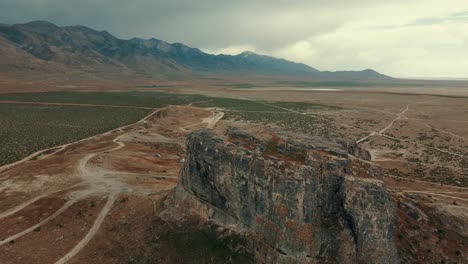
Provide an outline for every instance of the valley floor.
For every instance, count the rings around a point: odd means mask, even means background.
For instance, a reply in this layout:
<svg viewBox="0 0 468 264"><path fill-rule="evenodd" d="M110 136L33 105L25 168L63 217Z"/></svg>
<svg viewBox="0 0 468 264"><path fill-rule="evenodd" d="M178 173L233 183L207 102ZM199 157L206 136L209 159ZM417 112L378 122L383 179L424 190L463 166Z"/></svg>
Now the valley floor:
<svg viewBox="0 0 468 264"><path fill-rule="evenodd" d="M76 143L69 144L52 154L41 156L5 170L0 175L0 248L0 263L96 263L98 258L100 263L126 263L122 255L132 248L136 250L127 258L137 258L139 254L145 254L142 243L134 244L145 236L161 207L161 200L177 183L178 173L183 161L186 135L197 128L213 127L222 116L218 113L194 107L168 107L154 111L138 123Z"/></svg>
<svg viewBox="0 0 468 264"><path fill-rule="evenodd" d="M400 254L405 262L431 262L454 259L468 259L468 200L467 177L468 99L436 96L338 92L229 91L224 89L197 91L205 95L228 96L242 101L248 109L236 109L237 101L223 100L224 107L208 108L211 99L196 98L187 104L139 110L152 112L137 123L61 147L34 157L14 166L3 167L0 173L0 263L123 263L170 262L189 263L191 259L202 259L204 254L213 254L213 263L223 260L225 252L205 252L199 248L183 248L180 244L191 243L203 245L218 240L211 230L193 231L197 235L187 236L191 232L165 222L159 217L165 197L176 185L185 154L185 139L190 132L202 128L210 128L219 132L229 126L239 126L259 134L284 129L292 119L295 123L289 127L300 132L311 131L307 125L315 124L313 135L333 137L336 133L363 144L372 154L372 162L384 167L391 173L384 179L398 207L398 221L395 232ZM298 102L313 103L313 107L283 102L270 102L282 98ZM194 90L175 89L171 92L188 93Z"/></svg>

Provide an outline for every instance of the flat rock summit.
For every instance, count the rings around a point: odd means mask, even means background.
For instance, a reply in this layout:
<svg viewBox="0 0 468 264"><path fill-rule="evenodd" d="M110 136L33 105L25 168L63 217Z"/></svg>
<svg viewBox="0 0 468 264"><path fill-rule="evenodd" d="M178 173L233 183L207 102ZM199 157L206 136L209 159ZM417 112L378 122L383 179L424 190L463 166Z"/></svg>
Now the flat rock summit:
<svg viewBox="0 0 468 264"><path fill-rule="evenodd" d="M267 141L263 141L239 129L229 128L224 135L218 135L208 130L201 130L193 133L188 137L186 162L182 170L177 188L167 203L170 205L164 214L165 218L178 222L185 218L195 217L223 226L247 237L252 241L247 250L254 254L255 263L397 263L397 255L393 234L395 209L389 194L382 183L382 175L380 169L367 164L359 158L348 154L348 149L339 144L327 143L317 139L299 136L278 137Z"/></svg>

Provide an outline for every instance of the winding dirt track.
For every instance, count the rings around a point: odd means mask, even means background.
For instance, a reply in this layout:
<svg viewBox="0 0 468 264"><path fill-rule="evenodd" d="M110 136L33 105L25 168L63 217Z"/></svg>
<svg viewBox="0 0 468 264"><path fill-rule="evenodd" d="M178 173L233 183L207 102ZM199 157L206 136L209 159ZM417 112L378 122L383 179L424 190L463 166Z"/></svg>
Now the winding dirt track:
<svg viewBox="0 0 468 264"><path fill-rule="evenodd" d="M116 199L116 195L115 194L111 194L108 198L106 203L96 219L92 227L88 232L84 238L69 252L54 264L63 264L67 262L82 250L89 242L92 239L99 229L104 221L105 218L109 212L114 203Z"/></svg>
<svg viewBox="0 0 468 264"><path fill-rule="evenodd" d="M81 154L73 165L77 176L81 181L80 189L76 191L70 191L67 202L59 209L45 219L12 236L0 241L0 247L21 237L26 240L30 232L60 215L66 215L68 207L87 197L103 196L107 197L107 201L99 212L84 236L77 237L73 242L75 244L60 252L55 264L63 264L78 259L92 246L93 237L95 241L102 225L110 222L115 211L110 216L109 213L117 207L115 201L123 194L147 195L143 192L139 193L139 189L124 180L130 176L136 177L169 179L175 181L178 177L164 172L157 173L123 170L101 166L99 158L106 156L120 156L136 142L126 141L132 135L146 132L146 122L157 113L165 109L158 109L136 123L79 141L59 146L59 150L43 157L45 159L76 144L84 143L90 139L97 139L107 136L106 142L109 146ZM206 115L191 122L180 123L174 122L173 130L181 133L186 132L185 129L203 125L212 130L223 117L225 113L217 111L211 111L211 116ZM51 196L55 193L44 193L0 214L0 225L2 219L12 216L47 196ZM401 192L418 193L437 196L444 198L457 199L451 193L438 191L435 185L429 190L405 190ZM372 132L376 135L384 133L399 119L406 119L405 114L410 109L408 104L405 110L399 113L396 118L386 127L379 132ZM297 111L266 104L295 114L308 115ZM19 163L6 166L17 166L30 159L25 159ZM167 141L156 141L150 143L167 143ZM466 202L467 199L458 197L459 201ZM155 152L150 152L154 156Z"/></svg>
<svg viewBox="0 0 468 264"><path fill-rule="evenodd" d="M22 237L44 225L63 213L74 204L86 198L93 197L97 195L107 195L107 202L100 211L92 226L81 240L69 251L60 257L56 264L61 264L66 263L83 250L93 238L100 229L116 200L122 193L134 193L137 195L145 195L145 193L141 193L128 184L124 179L130 175L137 177L145 177L163 179L176 180L177 176L159 175L152 175L141 173L137 173L114 171L98 166L98 163L92 161L102 155L111 156L113 152L116 152L126 148L126 144L120 140L130 134L145 133L145 123L158 112L164 109L154 111L144 118L134 124L125 126L105 133L75 142L52 148L63 150L75 144L79 144L91 139L95 139L110 135L112 133L119 133L111 142L117 145L111 149L104 149L93 152L88 152L77 161L76 166L77 176L81 179L81 183L64 190L47 193L42 194L26 201L0 214L0 220L14 215L29 207L42 199L72 188L81 187L77 190L69 192L67 196L68 201L60 208L48 217L20 232L19 232L0 241L0 246L3 246ZM211 116L202 119L201 121L186 127L190 127L199 124L205 124L207 128L212 129L224 116L223 112L215 111L211 111ZM30 159L26 157L24 160L3 167L3 169L8 169L22 164ZM54 155L59 151L55 151L43 159Z"/></svg>
<svg viewBox="0 0 468 264"><path fill-rule="evenodd" d="M49 151L54 150L51 154L43 155L41 158L43 159L53 155L61 151L70 146L101 137L108 135L115 131L122 131L122 130L135 125L140 124L144 122L148 119L155 115L158 112L162 110L160 109L155 111L154 111L140 120L136 123L123 126L101 134L93 136L83 139L69 143L61 145L38 151L18 161L13 163L0 166L0 172L2 172L10 169L27 161L29 161L38 156Z"/></svg>
<svg viewBox="0 0 468 264"><path fill-rule="evenodd" d="M461 136L451 132L443 129L437 128L426 123L424 123L426 126L430 128L440 132L443 133L447 134L453 137L464 140L468 140L468 138L464 137Z"/></svg>
<svg viewBox="0 0 468 264"><path fill-rule="evenodd" d="M405 114L408 111L411 104L408 104L404 110L398 114L397 113L397 117L393 120L391 122L388 126L379 131L378 134L382 134L393 126L395 122L402 119L406 119Z"/></svg>
<svg viewBox="0 0 468 264"><path fill-rule="evenodd" d="M356 141L356 143L360 144L361 143L377 135L383 136L381 135L385 134L383 133L392 127L396 121L403 119L406 119L405 114L408 111L411 104L408 104L404 110L397 114L397 117L391 121L388 125L381 130L377 132L378 131L373 131L368 135L367 136Z"/></svg>
<svg viewBox="0 0 468 264"><path fill-rule="evenodd" d="M205 123L207 123L207 128L209 129L213 129L218 122L223 118L224 114L223 112L213 112L212 116L209 118L204 120Z"/></svg>
<svg viewBox="0 0 468 264"><path fill-rule="evenodd" d="M61 264L65 263L82 250L96 234L119 194L127 190L127 186L113 180L106 178L104 174L97 170L89 170L87 165L90 160L96 156L96 152L88 155L80 161L78 169L82 178L90 183L90 188L94 191L104 191L109 193L109 197L105 205L102 209L99 215L95 221L92 227L84 238L68 253L54 264ZM202 121L207 124L207 128L211 129L221 120L224 115L224 112L212 112L212 116ZM106 152L108 153L119 150L125 147L124 143L119 141L120 138L126 134L122 134L113 140L118 146Z"/></svg>
<svg viewBox="0 0 468 264"><path fill-rule="evenodd" d="M20 211L29 206L37 201L46 197L50 194L48 193L44 193L46 194L43 194L27 201L19 205L4 212L0 214L0 219L2 219L10 216Z"/></svg>
<svg viewBox="0 0 468 264"><path fill-rule="evenodd" d="M239 99L251 101L256 103L261 104L275 108L283 110L287 112L293 113L310 117L310 115L306 113L298 111L291 109L278 106L264 102L248 98L244 97L239 97ZM354 126L339 122L335 121L333 122L342 126L350 128L354 128L362 130L363 129ZM314 118L317 118L322 120L326 120L326 119L320 116L314 116Z"/></svg>
<svg viewBox="0 0 468 264"><path fill-rule="evenodd" d="M409 193L414 193L430 195L434 196L438 196L442 197L447 198L468 202L468 199L456 196L444 194L448 192L437 193L432 191L408 190L403 190L400 192ZM464 207L467 208L468 208L468 207Z"/></svg>
<svg viewBox="0 0 468 264"><path fill-rule="evenodd" d="M390 136L386 134L385 134L381 136L383 137L408 143L418 146L434 150L444 153L459 157L463 158L467 158L468 156L458 153L453 152L448 150L442 149L436 147L430 146L413 141L409 140L401 139Z"/></svg>
<svg viewBox="0 0 468 264"><path fill-rule="evenodd" d="M391 121L386 127L379 131L371 131L370 134L356 141L357 144L360 144L375 136L379 136L412 144L417 146L426 148L430 149L447 154L463 158L467 158L468 156L458 153L443 149L431 146L426 145L415 141L402 139L391 136L384 133L388 130L399 120L405 119L406 120L416 120L414 119L409 119L404 115L410 110L410 106L413 105L431 102L438 101L441 99L435 99L437 100L432 100L413 103L411 104L407 104L405 109L398 113L396 118ZM445 133L457 138L465 139L465 138L447 131L435 128L425 123L423 123L427 126L436 130L440 132Z"/></svg>
<svg viewBox="0 0 468 264"><path fill-rule="evenodd" d="M45 193L41 195L35 197L19 205L4 212L0 213L0 220L2 219L10 216L13 215L29 206L38 201L44 198L57 193L80 186L79 184L77 185L76 185L66 189L53 192L49 193Z"/></svg>
<svg viewBox="0 0 468 264"><path fill-rule="evenodd" d="M1 246L17 239L31 232L52 220L62 213L77 201L73 200L70 200L72 201L69 201L63 206L53 214L48 217L40 222L32 226L27 229L20 232L1 241L0 242L0 246Z"/></svg>

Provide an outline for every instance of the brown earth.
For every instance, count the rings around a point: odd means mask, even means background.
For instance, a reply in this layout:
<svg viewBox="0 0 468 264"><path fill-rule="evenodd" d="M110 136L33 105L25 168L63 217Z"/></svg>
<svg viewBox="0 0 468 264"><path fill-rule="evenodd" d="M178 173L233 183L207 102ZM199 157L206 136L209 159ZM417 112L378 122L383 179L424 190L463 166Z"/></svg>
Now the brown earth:
<svg viewBox="0 0 468 264"><path fill-rule="evenodd" d="M170 107L159 110L145 120L126 129L104 134L85 141L69 145L58 151L41 159L26 161L1 173L0 213L0 263L64 263L69 259L77 263L83 263L80 259L94 258L96 252L105 253L103 263L127 263L122 258L122 252L113 247L109 252L101 251L100 247L87 246L87 243L98 244L101 239L108 245L114 245L106 237L122 238L119 229L123 226L128 228L133 224L144 230L154 221L154 210L159 210L157 205L169 190L175 187L182 158L184 157L185 137L192 131L190 125L203 123L207 126L212 126L211 117L217 117L207 110L187 106L183 107ZM143 233L132 228L128 240L139 241ZM106 257L116 251L116 259ZM145 246L140 243L133 245ZM164 136L159 132L164 131Z"/></svg>
<svg viewBox="0 0 468 264"><path fill-rule="evenodd" d="M42 158L28 161L0 173L0 263L27 263L33 259L42 263L51 263L70 257L70 263L129 263L146 260L188 263L188 259L177 259L177 250L166 248L163 233L173 228L158 217L164 196L177 185L178 174L185 151L185 139L191 131L205 127L212 127L217 131L224 131L227 126L239 126L262 138L271 138L275 133L274 129L249 123L223 120L216 123L221 113L189 106L160 109L161 114L155 115L124 130L119 130L68 146ZM467 177L467 168L463 166L468 150L468 99L463 91L459 98L424 94L419 89L411 95L394 92L345 91L337 92L309 91L281 91L231 90L218 87L179 87L167 89L172 92L193 93L259 100L281 100L318 103L343 107L340 111L323 111L317 114L333 118L334 122L349 125L336 127L340 132L357 141L371 135L361 143L372 152L373 162L393 172L386 178L385 183L392 193L398 209L398 220L396 234L399 252L405 262L465 262L468 257L468 189L463 187ZM112 86L109 82L103 89L127 89L135 85ZM39 224L39 226L19 237L14 236ZM69 205L60 214L54 215L65 205ZM86 85L76 90L89 90ZM440 183L428 183L429 179ZM33 90L24 86L24 91Z"/></svg>

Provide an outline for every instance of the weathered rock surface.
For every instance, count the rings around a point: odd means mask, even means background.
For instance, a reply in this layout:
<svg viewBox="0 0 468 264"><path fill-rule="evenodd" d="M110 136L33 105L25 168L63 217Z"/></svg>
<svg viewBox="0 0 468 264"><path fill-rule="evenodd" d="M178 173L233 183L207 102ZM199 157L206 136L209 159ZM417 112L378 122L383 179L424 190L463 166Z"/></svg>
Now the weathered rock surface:
<svg viewBox="0 0 468 264"><path fill-rule="evenodd" d="M206 130L196 131L188 137L186 162L181 172L179 184L173 195L168 201L169 207L164 216L180 219L195 215L244 234L251 239L250 250L255 254L256 263L397 263L397 255L393 236L394 220L394 206L388 193L383 186L378 169L349 157L348 150L340 144L320 142L314 139L296 136L275 138L267 142L258 139L242 131L230 128L223 137Z"/></svg>

